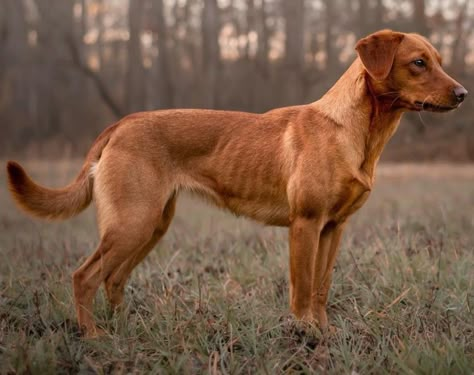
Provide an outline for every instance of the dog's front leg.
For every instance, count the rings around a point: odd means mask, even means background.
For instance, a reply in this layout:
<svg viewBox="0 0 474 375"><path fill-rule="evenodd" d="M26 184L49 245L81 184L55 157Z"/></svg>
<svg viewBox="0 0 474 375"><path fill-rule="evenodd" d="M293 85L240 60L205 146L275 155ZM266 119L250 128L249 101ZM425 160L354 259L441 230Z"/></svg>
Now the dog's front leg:
<svg viewBox="0 0 474 375"><path fill-rule="evenodd" d="M290 228L290 301L291 311L297 319L310 322L314 320L311 301L314 275L315 262L320 235L322 227L320 220L310 219L302 217L297 217L292 222Z"/></svg>
<svg viewBox="0 0 474 375"><path fill-rule="evenodd" d="M328 329L328 321L326 309L328 295L332 280L332 276L334 265L336 260L345 223L328 223L321 232L318 250L315 261L315 266L312 290L313 290L312 301L312 310L315 318L318 322L321 329Z"/></svg>

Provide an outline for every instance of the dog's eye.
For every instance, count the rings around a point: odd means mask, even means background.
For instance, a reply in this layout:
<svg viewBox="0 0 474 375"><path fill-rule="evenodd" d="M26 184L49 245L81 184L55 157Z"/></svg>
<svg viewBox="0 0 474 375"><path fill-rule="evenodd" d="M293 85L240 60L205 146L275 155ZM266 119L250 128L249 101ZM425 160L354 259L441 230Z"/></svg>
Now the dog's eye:
<svg viewBox="0 0 474 375"><path fill-rule="evenodd" d="M413 61L413 64L417 66L418 67L425 67L426 65L424 60L422 59L417 59Z"/></svg>

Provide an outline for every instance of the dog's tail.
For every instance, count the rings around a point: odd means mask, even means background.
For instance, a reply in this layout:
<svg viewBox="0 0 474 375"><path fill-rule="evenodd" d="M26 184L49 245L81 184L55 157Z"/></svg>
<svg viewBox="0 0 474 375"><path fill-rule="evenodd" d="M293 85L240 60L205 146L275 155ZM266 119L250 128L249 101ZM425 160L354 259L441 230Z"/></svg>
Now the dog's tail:
<svg viewBox="0 0 474 375"><path fill-rule="evenodd" d="M93 194L93 177L90 170L94 162L98 161L104 148L118 125L118 123L109 127L101 133L92 146L87 156L79 174L74 181L64 188L54 189L47 188L35 183L26 173L24 169L17 163L13 161L7 162L8 185L14 199L20 208L33 216L50 219L65 219L76 215L82 211L90 204Z"/></svg>

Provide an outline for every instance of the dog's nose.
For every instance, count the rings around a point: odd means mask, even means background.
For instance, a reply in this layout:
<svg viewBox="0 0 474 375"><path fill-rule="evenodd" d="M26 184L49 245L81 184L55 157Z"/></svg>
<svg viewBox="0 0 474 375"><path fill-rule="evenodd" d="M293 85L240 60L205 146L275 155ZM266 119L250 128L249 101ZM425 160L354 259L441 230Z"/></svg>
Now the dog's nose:
<svg viewBox="0 0 474 375"><path fill-rule="evenodd" d="M459 87L454 88L453 92L456 97L456 98L459 103L463 102L465 98L468 94L468 91L462 86L457 86Z"/></svg>

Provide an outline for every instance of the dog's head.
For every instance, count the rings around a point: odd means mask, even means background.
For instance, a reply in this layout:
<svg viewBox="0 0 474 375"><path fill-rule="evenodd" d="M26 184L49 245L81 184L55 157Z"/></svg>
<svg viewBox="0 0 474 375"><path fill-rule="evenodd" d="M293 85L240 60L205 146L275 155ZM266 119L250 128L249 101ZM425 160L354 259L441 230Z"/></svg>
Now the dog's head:
<svg viewBox="0 0 474 375"><path fill-rule="evenodd" d="M441 65L441 57L437 50L423 37L417 34L408 34L396 32L389 30L382 30L360 40L356 46L359 57L368 75L369 87L378 101L387 103L392 107L417 111L425 110L439 112L449 111L457 108L464 100L467 95L467 90L444 71Z"/></svg>

